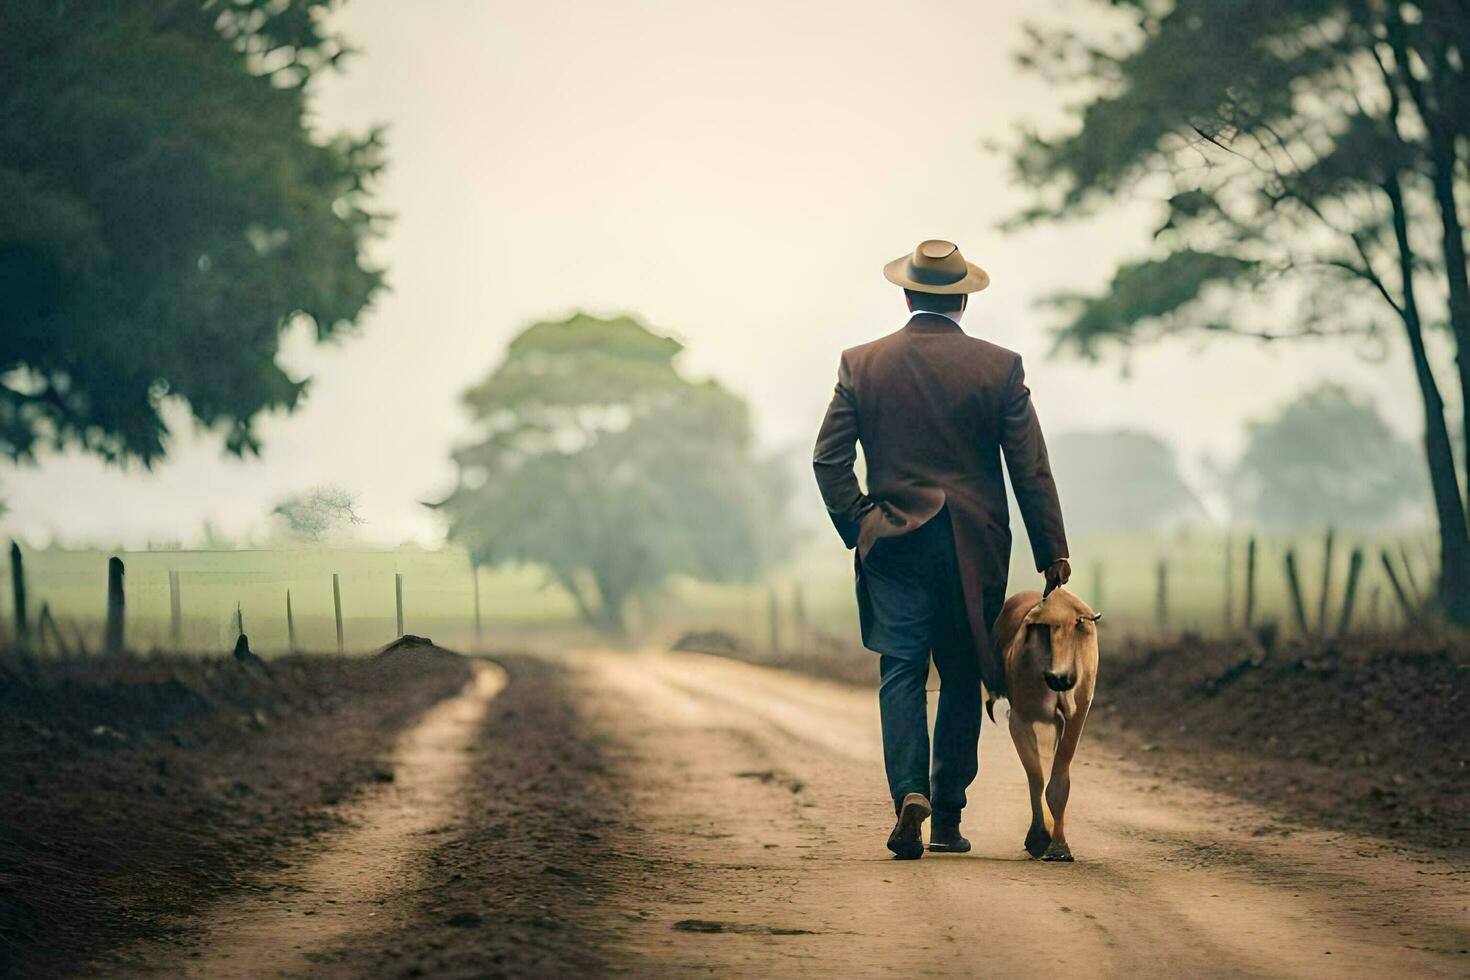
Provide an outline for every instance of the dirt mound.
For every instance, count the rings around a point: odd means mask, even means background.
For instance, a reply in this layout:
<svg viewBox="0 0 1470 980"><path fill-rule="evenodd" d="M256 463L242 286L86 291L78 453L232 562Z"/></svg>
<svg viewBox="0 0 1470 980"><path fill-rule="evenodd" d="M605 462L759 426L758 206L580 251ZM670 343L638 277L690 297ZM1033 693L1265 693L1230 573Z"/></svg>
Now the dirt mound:
<svg viewBox="0 0 1470 980"><path fill-rule="evenodd" d="M127 657L66 662L0 655L0 847L0 975L66 975L103 948L166 928L176 917L236 883L240 874L269 862L290 843L332 825L323 805L339 801L359 784L382 777L381 755L396 733L429 705L460 688L470 675L466 664L455 655L429 648L376 659L292 657L271 660L268 672L230 657L204 659Z"/></svg>
<svg viewBox="0 0 1470 980"><path fill-rule="evenodd" d="M674 651L697 652L725 655L738 654L746 648L740 639L729 633L721 630L690 631L679 637L672 647Z"/></svg>
<svg viewBox="0 0 1470 980"><path fill-rule="evenodd" d="M1104 656L1094 723L1138 757L1156 760L1213 787L1281 805L1321 823L1439 847L1470 847L1470 730L1464 723L1470 707L1470 652L1432 638L1407 636L1333 642L1321 647L1295 643L1269 653L1249 639L1208 642L1192 639Z"/></svg>
<svg viewBox="0 0 1470 980"><path fill-rule="evenodd" d="M404 651L433 651L438 650L430 639L411 634L405 634L375 651L374 658L383 658Z"/></svg>

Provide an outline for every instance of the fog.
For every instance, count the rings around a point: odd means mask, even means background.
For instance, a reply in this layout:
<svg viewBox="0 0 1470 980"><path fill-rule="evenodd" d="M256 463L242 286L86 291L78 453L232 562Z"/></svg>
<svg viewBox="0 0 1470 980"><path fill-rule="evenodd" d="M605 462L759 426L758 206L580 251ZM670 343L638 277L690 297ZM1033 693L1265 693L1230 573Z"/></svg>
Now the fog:
<svg viewBox="0 0 1470 980"><path fill-rule="evenodd" d="M468 434L458 395L497 361L507 339L528 323L582 308L600 314L631 312L686 343L685 370L717 378L749 400L763 445L801 455L807 450L828 397L839 351L902 324L902 295L881 278L881 264L929 237L951 238L994 279L965 316L966 330L1022 352L1043 422L1050 432L1128 426L1158 434L1177 447L1187 475L1240 449L1243 421L1265 415L1308 385L1329 378L1372 393L1393 427L1411 436L1422 426L1408 361L1396 342L1382 362L1365 361L1343 346L1260 346L1249 341L1171 342L1135 352L1128 367L1047 358L1053 321L1033 304L1052 290L1098 288L1121 257L1145 250L1154 217L1144 209L1110 211L1105 221L1005 234L997 226L1026 203L993 143L1013 140L1018 124L1058 120L1059 96L1012 63L1023 21L1042 7L1024 2L833 3L441 2L430 5L351 0L336 23L361 52L314 94L322 133L386 123L390 167L377 199L395 218L375 252L391 282L355 337L321 350L293 334L282 356L293 372L317 379L299 413L266 421L262 459L223 458L218 435L194 432L183 410L170 413L176 434L169 459L152 471L114 468L76 454L43 455L39 466L0 471L4 530L41 542L52 536L128 544L192 538L206 519L236 535L261 526L274 499L324 481L358 492L368 539L434 543L441 530L421 502L443 494L455 479L447 452ZM819 507L814 486L798 484L801 507Z"/></svg>

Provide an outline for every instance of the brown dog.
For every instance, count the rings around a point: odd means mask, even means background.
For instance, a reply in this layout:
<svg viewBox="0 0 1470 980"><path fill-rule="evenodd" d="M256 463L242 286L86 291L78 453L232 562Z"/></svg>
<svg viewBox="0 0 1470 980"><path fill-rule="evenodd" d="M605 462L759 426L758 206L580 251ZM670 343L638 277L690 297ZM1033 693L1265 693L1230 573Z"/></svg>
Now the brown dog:
<svg viewBox="0 0 1470 980"><path fill-rule="evenodd" d="M1008 691L1010 731L1028 778L1033 822L1023 844L1032 857L1050 861L1073 861L1064 833L1064 814L1070 790L1070 768L1094 694L1099 658L1096 624L1102 616L1065 588L1058 588L1045 597L1034 591L1019 592L1006 600L994 629L995 655L1004 667ZM1049 782L1044 777L1036 726L1043 723L1055 729L1054 752ZM994 697L986 703L992 719Z"/></svg>

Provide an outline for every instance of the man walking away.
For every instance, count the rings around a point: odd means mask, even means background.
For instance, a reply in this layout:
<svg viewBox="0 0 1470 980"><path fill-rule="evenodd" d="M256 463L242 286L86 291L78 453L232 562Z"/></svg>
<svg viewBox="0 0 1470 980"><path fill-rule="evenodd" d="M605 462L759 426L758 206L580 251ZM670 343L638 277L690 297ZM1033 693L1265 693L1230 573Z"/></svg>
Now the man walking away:
<svg viewBox="0 0 1470 980"><path fill-rule="evenodd" d="M1070 566L1061 510L1043 438L1018 354L966 334L959 325L969 295L988 286L989 274L965 260L954 243L932 239L884 267L885 277L904 290L912 316L899 331L842 353L836 389L818 435L812 463L830 517L847 547L854 548L863 645L880 654L880 704L886 773L898 820L887 843L898 859L919 859L924 849L922 826L933 810L930 851L965 852L971 847L959 830L967 790L978 771L977 746L983 712L981 680L993 695L1004 695L1003 671L992 655L988 636L1005 598L1011 541L1002 457L1023 516L1038 571L1045 574L1047 591L1069 580ZM931 761L924 689L932 656L941 681ZM853 470L859 441L866 459L868 491L864 492Z"/></svg>

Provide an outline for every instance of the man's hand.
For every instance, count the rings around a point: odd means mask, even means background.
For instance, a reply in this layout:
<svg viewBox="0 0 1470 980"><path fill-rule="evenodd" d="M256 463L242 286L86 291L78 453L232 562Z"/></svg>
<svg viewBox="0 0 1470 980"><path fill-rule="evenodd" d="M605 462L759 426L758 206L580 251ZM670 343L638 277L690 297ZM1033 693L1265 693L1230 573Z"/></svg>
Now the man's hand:
<svg viewBox="0 0 1470 980"><path fill-rule="evenodd" d="M1068 582L1071 575L1071 567L1068 559L1064 558L1055 561L1044 571L1045 585L1043 599L1059 586Z"/></svg>

